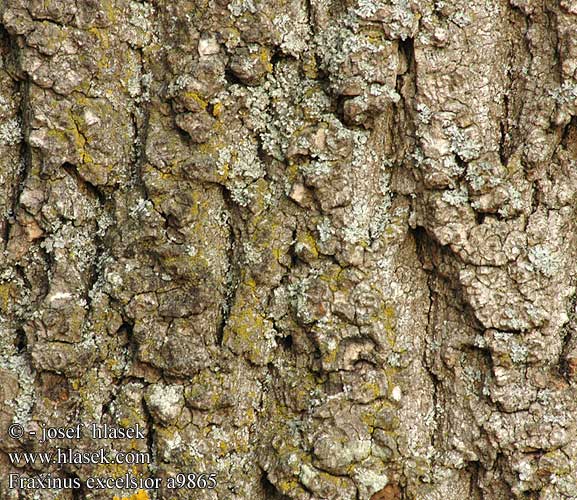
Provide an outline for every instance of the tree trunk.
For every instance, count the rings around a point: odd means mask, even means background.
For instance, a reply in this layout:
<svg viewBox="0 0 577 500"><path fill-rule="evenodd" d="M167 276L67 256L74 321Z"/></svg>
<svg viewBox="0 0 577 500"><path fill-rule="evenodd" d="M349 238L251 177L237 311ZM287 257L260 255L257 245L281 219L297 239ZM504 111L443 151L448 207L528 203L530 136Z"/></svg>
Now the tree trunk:
<svg viewBox="0 0 577 500"><path fill-rule="evenodd" d="M577 138L577 8L572 0L49 0L0 0L0 196L2 252L0 275L0 499L154 499L445 500L558 499L577 498L577 322L575 309ZM16 464L16 452L57 450L106 451L112 463L91 463ZM98 489L94 478L158 478L157 487L120 483ZM92 434L106 424L144 433L128 440ZM120 451L140 452L146 464L121 463ZM42 443L40 437L49 427L71 432ZM200 474L216 474L216 488L202 482Z"/></svg>

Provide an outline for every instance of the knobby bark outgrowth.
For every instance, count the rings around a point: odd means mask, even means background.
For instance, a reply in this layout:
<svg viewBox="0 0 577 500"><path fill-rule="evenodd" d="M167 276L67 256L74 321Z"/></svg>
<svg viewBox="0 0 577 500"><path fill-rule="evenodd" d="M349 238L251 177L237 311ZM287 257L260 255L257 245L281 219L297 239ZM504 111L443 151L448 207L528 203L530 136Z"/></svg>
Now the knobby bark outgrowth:
<svg viewBox="0 0 577 500"><path fill-rule="evenodd" d="M530 498L549 500L577 498L577 322L575 310L577 135L577 5L571 0L0 0L0 195L2 254L0 265L0 499L136 499L463 500ZM151 463L24 463L20 453L57 450L139 452ZM135 439L110 439L87 432L40 441L43 428L72 429L79 424L140 429ZM99 489L88 479L128 477L159 478L158 488L135 490L121 483ZM216 473L216 489L168 482L189 473ZM65 486L64 479L78 488L39 488L38 478ZM9 429L24 429L22 438L9 438Z"/></svg>

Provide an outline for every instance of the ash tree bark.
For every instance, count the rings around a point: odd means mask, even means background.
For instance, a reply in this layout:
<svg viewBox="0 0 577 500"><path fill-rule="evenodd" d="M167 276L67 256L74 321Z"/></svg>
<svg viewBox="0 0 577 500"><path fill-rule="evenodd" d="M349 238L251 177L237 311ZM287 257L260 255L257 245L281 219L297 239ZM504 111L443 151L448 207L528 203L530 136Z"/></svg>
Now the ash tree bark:
<svg viewBox="0 0 577 500"><path fill-rule="evenodd" d="M114 495L133 498L450 500L531 498L549 500L577 498L577 345L575 304L577 138L577 8L572 0L141 0L2 0L0 7L0 196L2 251L0 278L0 493L1 499L109 499ZM14 466L8 453L70 447L70 440L9 439L6 430L16 422L28 431L93 423L142 428L145 440L80 439L74 448L138 451L151 455L151 464ZM162 488L145 492L91 489L84 484L89 477L121 477L127 473L162 478ZM84 486L75 490L9 488L9 475L15 474L80 480ZM218 487L210 490L168 489L166 479L188 472L217 473Z"/></svg>

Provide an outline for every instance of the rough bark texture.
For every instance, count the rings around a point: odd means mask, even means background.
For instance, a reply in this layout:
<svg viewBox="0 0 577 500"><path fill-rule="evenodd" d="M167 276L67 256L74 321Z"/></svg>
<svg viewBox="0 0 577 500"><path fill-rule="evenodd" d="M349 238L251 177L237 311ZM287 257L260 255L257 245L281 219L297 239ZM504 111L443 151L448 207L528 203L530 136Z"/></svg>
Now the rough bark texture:
<svg viewBox="0 0 577 500"><path fill-rule="evenodd" d="M128 471L165 479L179 472L216 472L219 485L214 491L150 490L149 498L431 500L535 498L545 500L577 498L577 323L575 311L577 136L577 8L572 0L75 0L0 0L0 195L2 254L0 273L0 499L100 499L134 495L135 491L9 489L9 473L25 473L9 463L8 451L47 449L35 439L7 439L7 426L19 422L27 429L92 422L142 426L146 440L74 443L76 448L135 448L152 454L151 466L87 465L34 468L55 477L120 476Z"/></svg>

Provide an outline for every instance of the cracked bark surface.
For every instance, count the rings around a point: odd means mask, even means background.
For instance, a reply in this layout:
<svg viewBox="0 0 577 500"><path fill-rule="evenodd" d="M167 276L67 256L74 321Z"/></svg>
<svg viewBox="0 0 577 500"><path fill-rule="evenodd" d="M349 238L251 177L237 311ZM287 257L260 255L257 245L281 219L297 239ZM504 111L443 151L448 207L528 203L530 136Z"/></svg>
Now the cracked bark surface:
<svg viewBox="0 0 577 500"><path fill-rule="evenodd" d="M142 0L3 0L0 5L0 196L2 252L0 280L0 499L108 499L135 491L30 491L7 488L9 473L24 473L10 464L8 451L46 449L36 441L3 439L14 421L30 429L86 423L139 424L148 438L142 441L79 442L77 448L135 448L153 455L151 466L68 466L24 472L49 472L55 477L120 476L129 471L165 479L181 472L217 472L219 487L204 491L149 491L150 498L443 500L532 498L546 500L577 498L577 328L575 295L577 152L577 7L569 0L270 0Z"/></svg>

